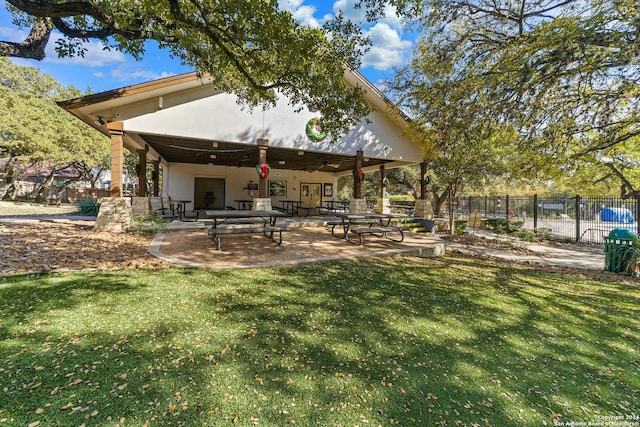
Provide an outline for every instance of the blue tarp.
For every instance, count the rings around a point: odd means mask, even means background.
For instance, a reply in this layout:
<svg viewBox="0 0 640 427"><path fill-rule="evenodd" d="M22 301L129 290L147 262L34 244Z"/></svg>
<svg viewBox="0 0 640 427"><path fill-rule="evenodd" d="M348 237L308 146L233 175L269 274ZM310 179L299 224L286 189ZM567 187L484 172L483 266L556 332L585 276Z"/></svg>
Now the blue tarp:
<svg viewBox="0 0 640 427"><path fill-rule="evenodd" d="M635 221L633 215L629 209L625 208L604 207L600 212L600 220L604 222L613 222L633 224Z"/></svg>

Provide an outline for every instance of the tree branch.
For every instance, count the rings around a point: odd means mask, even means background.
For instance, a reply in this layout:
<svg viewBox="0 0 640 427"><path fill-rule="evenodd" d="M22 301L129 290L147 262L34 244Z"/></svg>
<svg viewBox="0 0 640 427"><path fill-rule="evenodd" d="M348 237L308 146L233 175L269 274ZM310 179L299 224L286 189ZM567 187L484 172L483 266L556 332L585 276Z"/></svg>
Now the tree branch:
<svg viewBox="0 0 640 427"><path fill-rule="evenodd" d="M38 19L33 25L29 34L23 42L8 42L0 41L0 56L9 56L27 58L41 60L45 57L45 48L49 40L53 26L50 20L46 19Z"/></svg>

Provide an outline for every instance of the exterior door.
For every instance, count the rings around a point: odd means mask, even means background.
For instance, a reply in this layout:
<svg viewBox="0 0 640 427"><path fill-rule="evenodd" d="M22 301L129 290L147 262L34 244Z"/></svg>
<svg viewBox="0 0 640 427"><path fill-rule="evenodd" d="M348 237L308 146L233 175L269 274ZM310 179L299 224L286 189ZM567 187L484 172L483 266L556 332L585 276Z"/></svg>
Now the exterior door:
<svg viewBox="0 0 640 427"><path fill-rule="evenodd" d="M225 209L225 179L209 178L195 178L194 205L194 209Z"/></svg>
<svg viewBox="0 0 640 427"><path fill-rule="evenodd" d="M314 207L321 207L321 190L322 184L316 183L301 183L301 194L300 196L301 206L313 208Z"/></svg>

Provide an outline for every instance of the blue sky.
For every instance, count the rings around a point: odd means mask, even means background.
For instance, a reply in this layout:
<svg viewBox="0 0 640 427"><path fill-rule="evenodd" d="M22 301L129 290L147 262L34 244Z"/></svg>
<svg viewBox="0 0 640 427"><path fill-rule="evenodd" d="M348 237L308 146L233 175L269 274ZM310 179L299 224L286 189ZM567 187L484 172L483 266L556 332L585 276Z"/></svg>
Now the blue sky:
<svg viewBox="0 0 640 427"><path fill-rule="evenodd" d="M88 42L85 58L58 58L54 49L55 33L48 44L46 58L40 61L12 58L15 64L37 67L44 73L52 75L65 86L72 85L83 91L89 88L94 92L99 92L187 72L192 70L181 65L179 61L170 58L167 52L159 49L150 43L142 61L138 61L127 55L114 51L104 51L100 42ZM355 0L280 0L281 7L290 11L301 23L317 26L334 16L337 11L342 10L346 16L355 22L362 22L365 31L373 42L369 52L363 56L363 65L359 71L375 84L383 77L391 75L393 67L405 64L409 60L414 43L414 35L406 32L392 9L388 10L384 19L374 23L364 24L363 12L352 7ZM11 24L10 14L6 11L5 0L0 0L0 39L8 41L22 41L28 30L19 30Z"/></svg>

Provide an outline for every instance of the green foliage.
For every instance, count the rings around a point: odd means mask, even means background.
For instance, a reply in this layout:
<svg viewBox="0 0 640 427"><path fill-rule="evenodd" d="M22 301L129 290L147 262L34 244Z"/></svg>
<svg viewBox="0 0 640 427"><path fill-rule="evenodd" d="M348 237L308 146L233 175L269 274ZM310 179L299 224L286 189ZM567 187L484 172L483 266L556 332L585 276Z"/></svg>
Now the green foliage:
<svg viewBox="0 0 640 427"><path fill-rule="evenodd" d="M457 235L462 235L466 233L466 228L468 224L468 220L455 220L454 223L454 233Z"/></svg>
<svg viewBox="0 0 640 427"><path fill-rule="evenodd" d="M524 230L520 229L522 230L516 230L515 233L516 236L523 241L532 242L536 241L537 236L535 232L528 230Z"/></svg>
<svg viewBox="0 0 640 427"><path fill-rule="evenodd" d="M436 95L445 101L442 117L455 129L457 117L446 114L447 109L464 111L460 122L473 132L486 123L495 129L515 130L510 141L518 145L507 173L541 182L548 178L557 179L560 185L565 177L586 181L595 186L612 181L621 184L617 177L609 175L600 162L603 157L615 157L618 147L637 160L640 115L636 107L640 99L637 76L637 68L640 52L636 47L639 25L636 0L579 2L558 0L493 2L472 0L450 1L432 0L427 2L423 19L424 35L415 52L413 68L426 70L423 79L418 72L405 79L407 87L415 86L418 99L423 98L421 105L428 105ZM450 92L453 98L441 97ZM467 111L474 111L476 116L470 116Z"/></svg>
<svg viewBox="0 0 640 427"><path fill-rule="evenodd" d="M487 228L493 231L498 233L502 233L511 234L520 231L524 223L520 220L514 221L504 218L489 218L485 220Z"/></svg>
<svg viewBox="0 0 640 427"><path fill-rule="evenodd" d="M85 199L79 199L77 202L79 209L80 214L88 216L97 216L99 211L100 205L96 199L90 198Z"/></svg>
<svg viewBox="0 0 640 427"><path fill-rule="evenodd" d="M277 0L257 1L233 0L222 2L211 0L173 1L142 0L133 2L129 0L99 0L88 2L61 2L51 0L39 2L37 7L30 4L13 4L14 24L25 27L49 25L63 34L55 41L58 56L84 56L83 42L89 39L100 40L106 49L117 49L140 59L145 51L145 42L152 40L187 65L212 76L218 89L235 93L245 106L275 105L279 91L295 105L319 111L323 119L323 129L333 137L343 134L372 110L364 100L361 84L347 84L344 79L344 67L359 68L361 55L368 43L359 27L339 14L319 27L301 25ZM45 51L12 45L0 50L0 54L33 58ZM378 0L366 0L364 6L370 5L368 19L374 19L383 12ZM37 41L45 45L48 34L43 28ZM408 1L394 1L403 10L409 10Z"/></svg>
<svg viewBox="0 0 640 427"><path fill-rule="evenodd" d="M0 385L0 420L10 426L61 425L191 426L310 425L445 425L539 426L565 420L600 421L600 414L633 413L633 403L640 400L640 376L628 373L637 363L640 295L636 285L606 279L544 271L465 256L440 259L384 258L310 264L293 267L218 270L188 269L136 270L23 276L0 279ZM593 390L594 378L598 378L597 393Z"/></svg>
<svg viewBox="0 0 640 427"><path fill-rule="evenodd" d="M0 57L0 130L0 156L18 158L24 162L50 161L58 165L67 165L75 162L93 165L101 164L107 156L109 149L109 141L100 133L78 120L73 118L56 104L56 100L79 96L80 92L72 87L63 87L50 76L40 74L38 69L30 67L16 66L10 60Z"/></svg>
<svg viewBox="0 0 640 427"><path fill-rule="evenodd" d="M539 227L534 230L534 232L536 235L536 237L542 240L551 240L552 236L552 229L543 227Z"/></svg>
<svg viewBox="0 0 640 427"><path fill-rule="evenodd" d="M403 202L413 202L414 200L411 196L407 194L408 195L392 195L389 197L389 201L392 202L396 201Z"/></svg>
<svg viewBox="0 0 640 427"><path fill-rule="evenodd" d="M157 233L158 232L166 232L167 230L166 223L160 218L152 215L150 216L139 215L133 217L134 224L137 231Z"/></svg>

